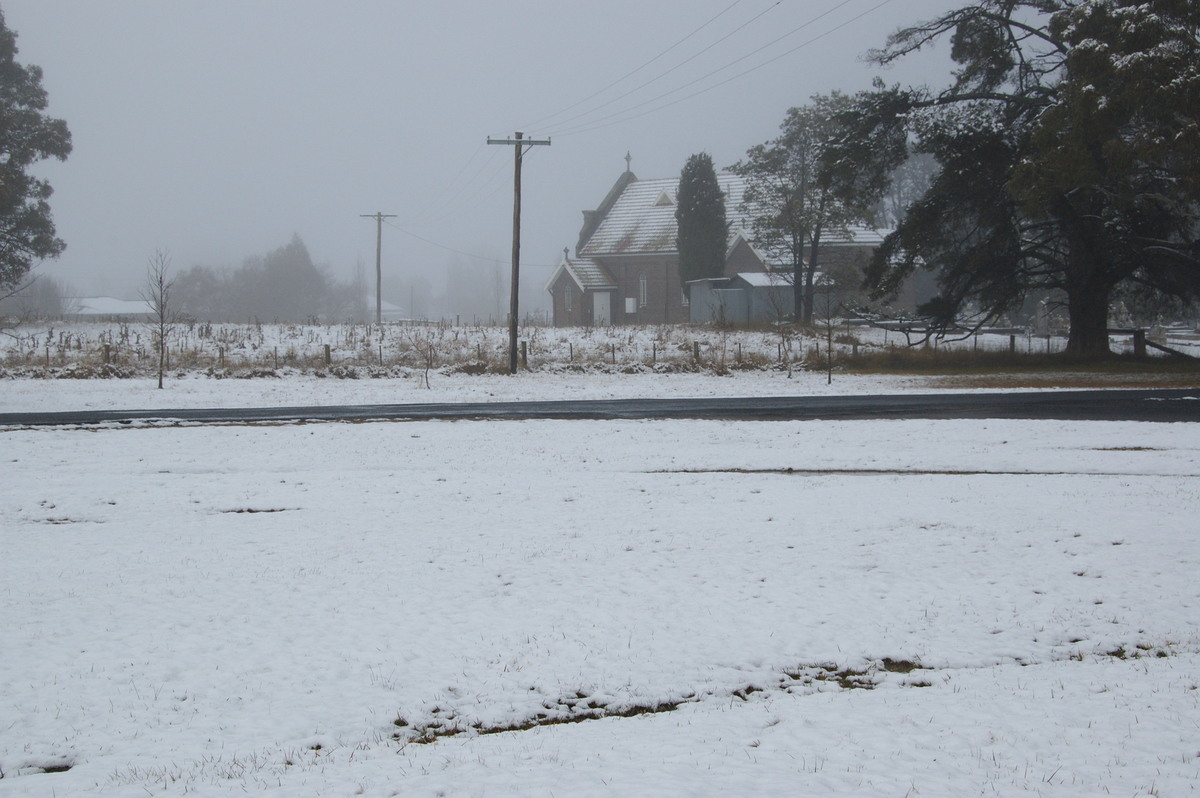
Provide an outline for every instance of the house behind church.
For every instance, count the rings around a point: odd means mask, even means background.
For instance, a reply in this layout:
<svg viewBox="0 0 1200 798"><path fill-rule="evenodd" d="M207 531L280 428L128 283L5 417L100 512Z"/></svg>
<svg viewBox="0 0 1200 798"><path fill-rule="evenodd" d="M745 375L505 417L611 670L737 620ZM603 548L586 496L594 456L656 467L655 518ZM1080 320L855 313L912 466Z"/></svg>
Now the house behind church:
<svg viewBox="0 0 1200 798"><path fill-rule="evenodd" d="M730 229L723 276L686 285L680 280L675 211L679 177L640 180L627 168L595 210L586 211L573 259L567 250L545 287L552 296L554 326L595 326L723 321L745 323L777 320L791 313L791 261L757 249L750 240L750 221L741 208L747 181L741 176L723 172L716 176L725 198ZM820 247L823 268L847 266L861 270L882 238L880 232L856 227L851 238L831 237Z"/></svg>

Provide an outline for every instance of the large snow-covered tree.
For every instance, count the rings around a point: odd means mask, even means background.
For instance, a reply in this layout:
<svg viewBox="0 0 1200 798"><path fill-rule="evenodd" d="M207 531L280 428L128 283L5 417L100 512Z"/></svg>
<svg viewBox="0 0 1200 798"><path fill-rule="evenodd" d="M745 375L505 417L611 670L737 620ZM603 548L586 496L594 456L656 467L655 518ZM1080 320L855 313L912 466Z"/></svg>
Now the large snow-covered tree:
<svg viewBox="0 0 1200 798"><path fill-rule="evenodd" d="M1019 305L1030 291L1055 291L1065 297L1070 323L1069 353L1084 355L1108 353L1108 310L1114 292L1135 284L1160 295L1190 300L1200 296L1200 171L1194 167L1200 150L1200 5L1188 0L982 0L932 20L899 31L873 57L886 65L939 39L948 38L957 67L950 85L937 91L924 87L879 91L893 98L886 113L860 115L859 132L901 127L914 138L916 151L932 154L939 166L933 183L876 255L868 278L878 293L892 291L915 268L935 270L942 293L920 310L936 325L950 326L971 306L981 323Z"/></svg>
<svg viewBox="0 0 1200 798"><path fill-rule="evenodd" d="M1136 3L1089 2L1053 15L1048 34L1066 50L1062 80L1056 86L1055 102L1038 119L1031 132L1028 151L1016 165L1009 188L1031 218L1052 221L1065 243L1060 286L1066 293L1074 346L1080 353L1107 348L1107 314L1114 289L1132 282L1162 295L1189 298L1200 296L1200 168L1200 42L1197 38L1200 8L1196 2L1162 1Z"/></svg>
<svg viewBox="0 0 1200 798"><path fill-rule="evenodd" d="M29 175L28 170L33 163L49 158L65 160L71 151L71 138L65 122L46 116L47 94L41 84L42 72L38 66L23 66L15 60L18 52L15 33L8 29L0 11L0 297L10 294L19 287L35 262L60 255L66 244L57 237L48 201L53 191L48 182Z"/></svg>

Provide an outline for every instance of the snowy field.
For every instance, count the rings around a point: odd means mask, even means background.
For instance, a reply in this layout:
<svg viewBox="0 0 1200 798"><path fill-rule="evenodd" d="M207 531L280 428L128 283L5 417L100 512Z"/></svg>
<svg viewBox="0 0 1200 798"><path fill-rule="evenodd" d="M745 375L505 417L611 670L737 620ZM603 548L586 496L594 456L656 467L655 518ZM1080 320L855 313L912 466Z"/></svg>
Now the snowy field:
<svg viewBox="0 0 1200 798"><path fill-rule="evenodd" d="M279 378L213 379L200 374L168 379L164 390L158 390L153 376L130 379L0 379L0 412L68 411L82 409L135 409L435 403L567 400L690 396L709 397L875 394L934 390L938 381L925 377L835 374L832 385L821 372L750 371L721 376L710 374L619 374L523 373L516 377L501 375L430 374L427 380L419 373L404 377L377 379L340 379L295 373Z"/></svg>
<svg viewBox="0 0 1200 798"><path fill-rule="evenodd" d="M0 796L676 795L1063 796L1191 794L1200 780L1200 489L1200 435L1191 424L927 421L797 422L585 422L532 421L0 430L5 471L0 486ZM0 380L3 410L400 401L894 391L928 387L896 379L766 373L748 375L435 377L428 389L408 380L173 380L160 392L147 380Z"/></svg>
<svg viewBox="0 0 1200 798"><path fill-rule="evenodd" d="M428 370L508 373L508 328L446 322L402 324L239 324L183 323L172 326L166 336L168 375L204 375L221 378L291 374L368 378L422 375ZM680 325L559 328L523 325L518 331L523 371L572 374L600 371L623 373L719 373L778 369L821 370L831 345L837 359L920 343L921 337L857 323L838 323L804 332L788 327L753 330ZM7 329L0 323L0 377L66 378L147 376L157 371L154 333L146 324L134 322L38 322ZM929 343L935 349L1043 354L1063 351L1067 338L1026 331L1010 336L1009 331L935 339ZM1200 354L1200 335L1188 328L1154 329L1153 338L1182 352ZM1115 334L1109 342L1115 352L1130 353L1133 338Z"/></svg>
<svg viewBox="0 0 1200 798"><path fill-rule="evenodd" d="M0 412L363 404L612 399L663 396L721 397L867 394L970 389L974 385L1044 387L1055 383L1047 374L991 374L985 383L966 379L853 373L836 366L829 385L826 374L827 337L781 331L729 330L682 326L583 328L522 327L520 334L527 356L518 380L508 376L508 330L498 327L441 324L401 325L180 324L169 336L170 360L163 390L156 390L156 364L149 331L142 324L90 323L25 325L0 338ZM934 348L1007 352L1011 342L1021 354L1060 350L1065 339L984 333L976 338L936 343ZM904 344L904 335L871 327L838 325L833 347L839 360ZM1073 387L1179 387L1190 382L1188 374L1074 374L1064 383ZM1199 349L1200 337L1175 331L1165 339L1181 351ZM1127 351L1131 341L1113 336L1114 350Z"/></svg>

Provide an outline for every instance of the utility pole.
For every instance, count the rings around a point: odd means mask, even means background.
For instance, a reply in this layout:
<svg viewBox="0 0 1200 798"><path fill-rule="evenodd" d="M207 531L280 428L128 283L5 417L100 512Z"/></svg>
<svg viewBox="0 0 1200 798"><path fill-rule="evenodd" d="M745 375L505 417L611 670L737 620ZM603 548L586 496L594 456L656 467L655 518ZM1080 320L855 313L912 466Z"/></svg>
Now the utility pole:
<svg viewBox="0 0 1200 798"><path fill-rule="evenodd" d="M520 239L521 195L521 173L523 156L526 148L537 145L551 145L550 139L542 140L525 139L522 132L516 132L513 139L487 139L488 145L514 145L514 202L513 225L512 267L509 321L509 374L517 374L517 339Z"/></svg>
<svg viewBox="0 0 1200 798"><path fill-rule="evenodd" d="M376 280L376 324L381 324L382 320L382 311L381 288L382 281L381 274L381 257L382 225L384 218L395 218L396 214L384 214L380 211L375 214L367 214L359 215L363 218L374 218L377 222Z"/></svg>

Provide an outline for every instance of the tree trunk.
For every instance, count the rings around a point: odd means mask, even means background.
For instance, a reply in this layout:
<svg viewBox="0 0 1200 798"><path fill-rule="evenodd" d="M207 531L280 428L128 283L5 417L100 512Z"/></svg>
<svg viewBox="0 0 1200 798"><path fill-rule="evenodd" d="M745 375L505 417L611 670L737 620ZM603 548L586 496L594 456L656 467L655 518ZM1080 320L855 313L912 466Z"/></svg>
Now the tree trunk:
<svg viewBox="0 0 1200 798"><path fill-rule="evenodd" d="M1105 286L1089 284L1068 287L1069 336L1066 351L1068 355L1087 357L1101 357L1111 354L1108 333L1108 310L1110 290Z"/></svg>
<svg viewBox="0 0 1200 798"><path fill-rule="evenodd" d="M158 353L157 388L162 390L165 365L165 338L160 331L158 343Z"/></svg>
<svg viewBox="0 0 1200 798"><path fill-rule="evenodd" d="M792 277L793 297L792 320L795 323L800 321L802 317L803 305L803 242L793 232L790 237L790 246L792 261Z"/></svg>
<svg viewBox="0 0 1200 798"><path fill-rule="evenodd" d="M805 271L804 325L812 325L814 312L814 294L815 274L818 267L818 259L822 227L818 225L816 229L812 231L809 262Z"/></svg>
<svg viewBox="0 0 1200 798"><path fill-rule="evenodd" d="M814 286L815 280L814 269L811 264L804 269L804 291L802 315L802 324L806 326L811 326L814 314Z"/></svg>
<svg viewBox="0 0 1200 798"><path fill-rule="evenodd" d="M800 323L803 319L804 305L804 272L802 263L798 263L794 266L793 277L793 320Z"/></svg>
<svg viewBox="0 0 1200 798"><path fill-rule="evenodd" d="M1074 200L1083 206L1083 211L1064 196L1059 207L1059 216L1067 233L1068 251L1066 255L1064 289L1067 295L1069 323L1069 335L1066 353L1071 356L1086 357L1103 357L1111 354L1107 330L1109 302L1114 281L1110 276L1113 272L1111 261L1112 252L1107 243L1105 230L1098 209L1086 203L1086 196Z"/></svg>

